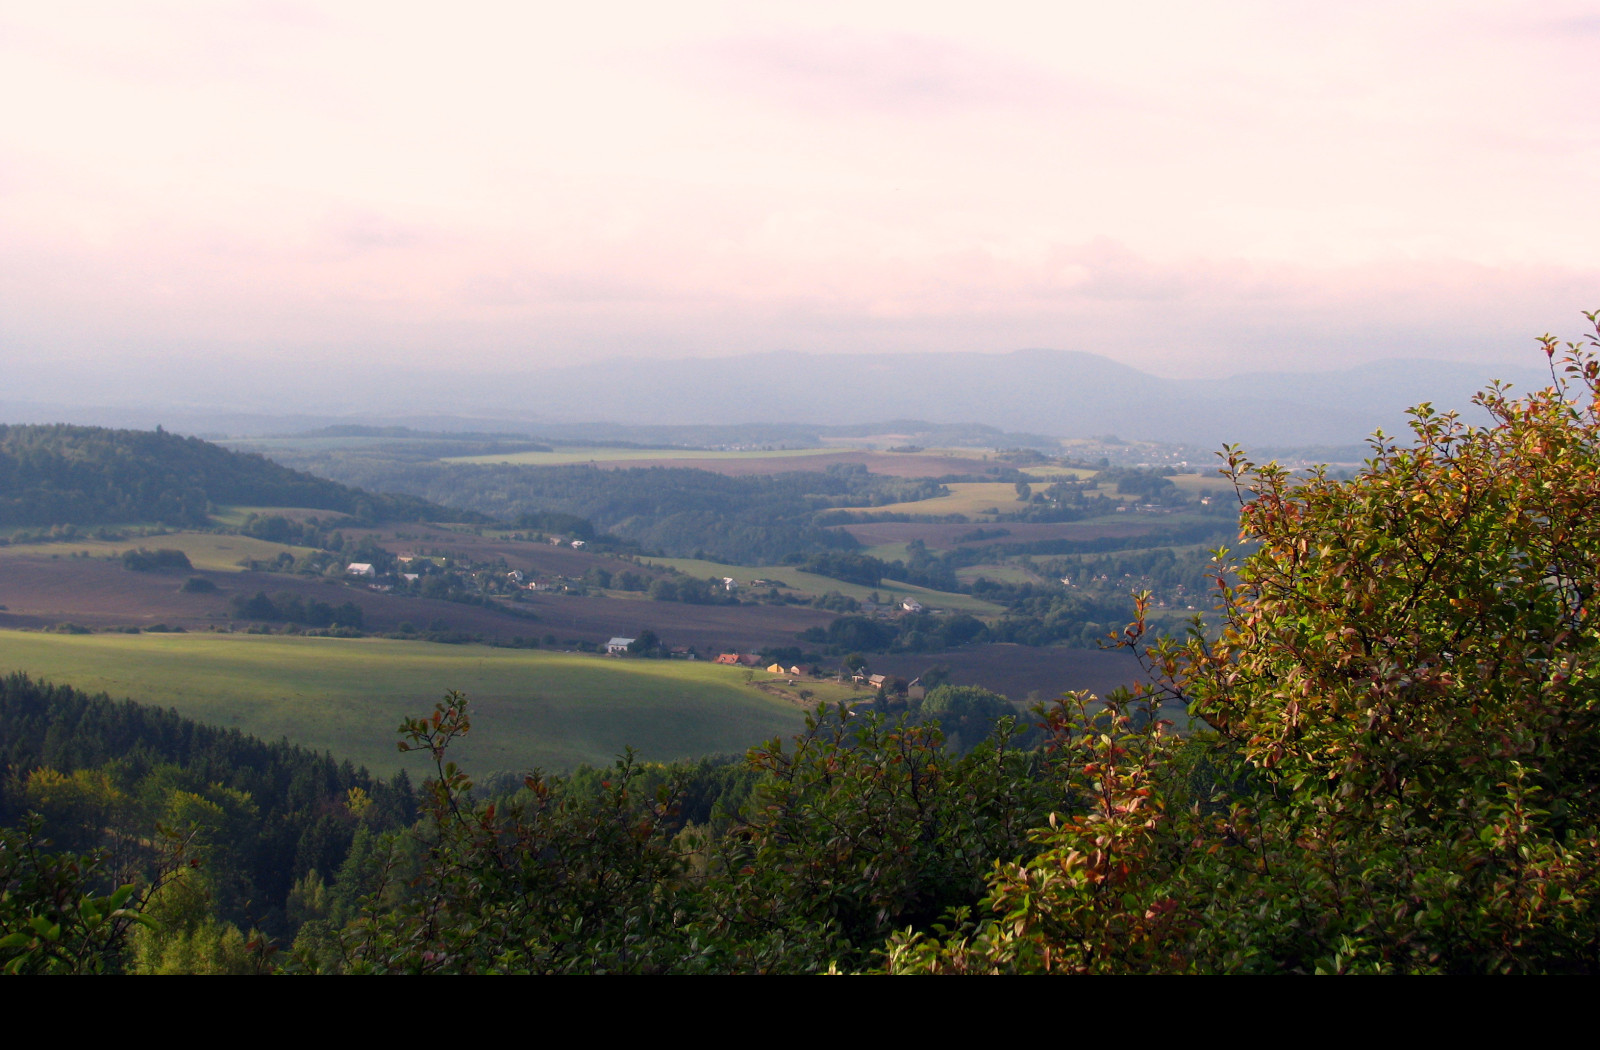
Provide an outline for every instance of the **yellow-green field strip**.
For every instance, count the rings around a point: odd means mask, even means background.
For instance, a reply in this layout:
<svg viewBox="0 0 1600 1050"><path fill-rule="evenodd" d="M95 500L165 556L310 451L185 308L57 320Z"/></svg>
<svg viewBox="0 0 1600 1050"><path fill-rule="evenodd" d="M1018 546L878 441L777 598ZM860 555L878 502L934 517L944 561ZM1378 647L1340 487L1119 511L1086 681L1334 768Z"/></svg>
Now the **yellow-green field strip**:
<svg viewBox="0 0 1600 1050"><path fill-rule="evenodd" d="M815 574L799 571L792 566L749 567L692 559L640 558L641 564L675 569L679 572L698 579L733 578L741 589L749 589L750 581L759 579L780 581L796 594L814 597L833 591L864 602L875 591L882 600L913 598L931 610L967 612L980 617L999 617L1005 610L1000 606L969 595L939 591L885 579L876 587L846 582ZM757 593L763 593L766 588L756 587Z"/></svg>
<svg viewBox="0 0 1600 1050"><path fill-rule="evenodd" d="M0 558L22 556L86 554L94 558L116 558L126 551L136 549L174 549L183 551L194 568L211 571L240 571L247 560L272 560L285 551L297 557L313 552L310 548L285 545L245 536L209 533L184 533L183 532L112 541L86 539L38 544L11 544L0 548Z"/></svg>
<svg viewBox="0 0 1600 1050"><path fill-rule="evenodd" d="M467 464L562 465L587 462L650 461L666 462L688 460L745 460L756 461L839 454L850 449L832 448L809 448L762 451L727 451L684 449L638 449L607 447L565 447L549 452L532 451L502 454L442 458L439 462Z"/></svg>
<svg viewBox="0 0 1600 1050"><path fill-rule="evenodd" d="M0 671L18 671L93 692L169 707L199 721L324 750L386 773L403 767L422 774L418 758L397 754L395 730L403 718L427 713L446 690L462 690L472 700L473 728L460 753L476 770L567 769L583 763L607 764L629 744L648 760L665 760L711 753L737 753L772 737L790 735L802 726L804 707L760 690L761 683L794 697L802 686L814 694L811 702L841 699L857 691L829 682L800 681L788 687L783 677L702 662L607 658L602 656L375 639L343 639L210 633L66 635L0 630Z"/></svg>

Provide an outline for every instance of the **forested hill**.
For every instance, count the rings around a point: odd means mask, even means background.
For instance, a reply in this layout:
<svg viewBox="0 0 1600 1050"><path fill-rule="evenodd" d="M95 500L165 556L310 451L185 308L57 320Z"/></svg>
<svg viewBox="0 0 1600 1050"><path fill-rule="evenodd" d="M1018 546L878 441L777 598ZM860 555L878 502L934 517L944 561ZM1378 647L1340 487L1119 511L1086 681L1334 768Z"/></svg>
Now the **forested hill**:
<svg viewBox="0 0 1600 1050"><path fill-rule="evenodd" d="M0 426L0 526L38 526L153 521L171 525L204 525L211 506L222 504L313 508L350 514L364 521L442 519L460 515L413 496L371 494L278 465L258 455L233 452L203 440L166 433L65 425Z"/></svg>
<svg viewBox="0 0 1600 1050"><path fill-rule="evenodd" d="M82 849L112 838L123 863L136 864L162 841L156 824L199 828L196 846L215 908L230 921L281 928L293 882L314 869L333 876L363 829L377 833L409 825L416 817L416 801L404 772L385 782L345 762L283 742L268 743L233 730L201 725L167 710L88 694L13 674L0 677L0 761L7 773L0 781L0 824L17 824L32 810L46 817L58 846Z"/></svg>

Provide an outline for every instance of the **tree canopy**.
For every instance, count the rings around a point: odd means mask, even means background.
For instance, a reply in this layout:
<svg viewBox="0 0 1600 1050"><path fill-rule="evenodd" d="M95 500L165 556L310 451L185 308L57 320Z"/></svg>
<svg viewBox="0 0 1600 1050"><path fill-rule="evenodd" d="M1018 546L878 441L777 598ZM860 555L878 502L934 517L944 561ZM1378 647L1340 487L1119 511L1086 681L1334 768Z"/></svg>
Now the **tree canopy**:
<svg viewBox="0 0 1600 1050"><path fill-rule="evenodd" d="M178 436L161 430L149 432L66 425L0 425L0 526L75 524L82 525L152 521L173 525L204 525L214 504L246 504L325 509L349 514L363 520L419 520L424 517L462 517L413 497L367 493L275 464L258 455L234 452L198 438Z"/></svg>
<svg viewBox="0 0 1600 1050"><path fill-rule="evenodd" d="M941 937L905 936L890 950L893 970L1491 971L1591 971L1600 966L1600 776L1600 705L1594 601L1600 540L1599 338L1563 345L1545 337L1553 385L1520 399L1496 385L1476 398L1493 422L1475 428L1426 404L1413 411L1411 443L1375 438L1372 459L1349 482L1255 465L1229 449L1227 468L1244 497L1241 536L1260 545L1222 590L1223 631L1212 640L1197 630L1184 644L1156 643L1146 653L1163 684L1209 727L1181 744L1154 727L1136 731L1117 709L1104 732L1070 736L1084 760L1080 799L1035 833L1036 856L998 870L985 903ZM1137 622L1126 638L1144 642Z"/></svg>

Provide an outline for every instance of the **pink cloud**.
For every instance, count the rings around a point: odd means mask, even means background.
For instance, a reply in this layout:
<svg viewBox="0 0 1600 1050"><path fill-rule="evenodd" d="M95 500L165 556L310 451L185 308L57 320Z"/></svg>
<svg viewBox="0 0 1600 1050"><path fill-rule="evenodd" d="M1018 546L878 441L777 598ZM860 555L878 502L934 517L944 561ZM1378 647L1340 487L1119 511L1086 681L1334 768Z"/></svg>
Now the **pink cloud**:
<svg viewBox="0 0 1600 1050"><path fill-rule="evenodd" d="M1031 67L1013 57L987 53L946 39L903 33L864 34L837 30L726 38L685 48L690 79L713 91L745 94L824 112L878 112L929 119L960 111L1058 104L1074 92L1081 95L1089 89L1059 75Z"/></svg>

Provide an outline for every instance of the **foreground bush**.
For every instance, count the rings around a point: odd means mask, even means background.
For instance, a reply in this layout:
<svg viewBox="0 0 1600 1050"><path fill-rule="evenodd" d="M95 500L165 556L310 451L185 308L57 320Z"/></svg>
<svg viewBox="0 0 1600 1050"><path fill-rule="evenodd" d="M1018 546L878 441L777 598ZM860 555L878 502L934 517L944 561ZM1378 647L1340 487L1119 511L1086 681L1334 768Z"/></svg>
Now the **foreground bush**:
<svg viewBox="0 0 1600 1050"><path fill-rule="evenodd" d="M1223 592L1224 627L1218 640L1156 645L1146 653L1167 688L1211 727L1182 746L1154 729L1059 737L1078 756L1092 804L1035 831L1036 855L997 870L984 904L932 937L904 934L889 949L893 971L1218 971L1589 972L1600 968L1600 806L1600 697L1594 600L1600 554L1600 368L1595 337L1578 346L1545 339L1554 385L1521 400L1496 386L1477 398L1493 422L1475 428L1423 406L1415 411L1410 446L1378 438L1366 469L1346 483L1251 464L1230 449L1228 470L1245 497L1241 535L1261 545Z"/></svg>

